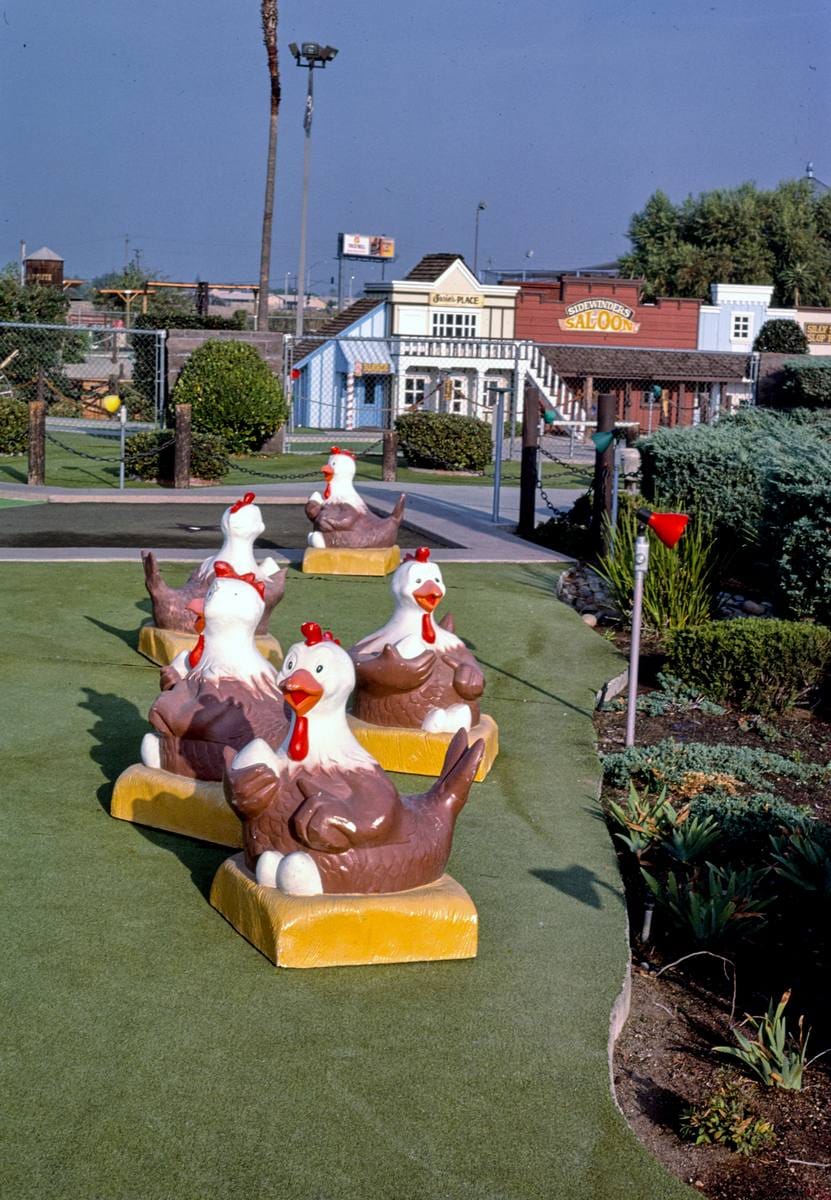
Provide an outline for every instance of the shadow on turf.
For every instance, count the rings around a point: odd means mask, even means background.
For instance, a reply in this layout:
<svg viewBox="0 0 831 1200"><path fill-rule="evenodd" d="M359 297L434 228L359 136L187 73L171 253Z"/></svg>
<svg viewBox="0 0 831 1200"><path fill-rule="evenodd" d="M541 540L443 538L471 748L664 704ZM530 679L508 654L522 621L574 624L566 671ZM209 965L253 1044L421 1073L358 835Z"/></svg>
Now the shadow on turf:
<svg viewBox="0 0 831 1200"><path fill-rule="evenodd" d="M541 868L531 869L530 873L536 878L566 895L594 908L602 908L602 898L601 891L606 891L620 903L624 901L620 891L595 875L592 871L578 864L563 869Z"/></svg>

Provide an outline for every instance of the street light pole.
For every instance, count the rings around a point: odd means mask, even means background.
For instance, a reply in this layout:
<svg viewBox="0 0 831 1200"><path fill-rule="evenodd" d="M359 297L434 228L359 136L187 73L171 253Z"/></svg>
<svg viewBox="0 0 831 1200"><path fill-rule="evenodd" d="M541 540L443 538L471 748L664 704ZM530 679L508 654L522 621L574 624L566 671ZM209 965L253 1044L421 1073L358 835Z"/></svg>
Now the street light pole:
<svg viewBox="0 0 831 1200"><path fill-rule="evenodd" d="M478 279L478 264L479 234L480 218L481 212L485 210L486 206L485 202L481 201L477 205L475 219L474 251L473 260L473 274Z"/></svg>
<svg viewBox="0 0 831 1200"><path fill-rule="evenodd" d="M313 73L315 69L322 68L339 53L334 47L307 42L300 45L291 42L289 49L299 67L306 67L308 71L306 100L304 112L304 151L300 243L297 282L295 337L303 336L306 282L306 259L310 162L310 148L313 112Z"/></svg>

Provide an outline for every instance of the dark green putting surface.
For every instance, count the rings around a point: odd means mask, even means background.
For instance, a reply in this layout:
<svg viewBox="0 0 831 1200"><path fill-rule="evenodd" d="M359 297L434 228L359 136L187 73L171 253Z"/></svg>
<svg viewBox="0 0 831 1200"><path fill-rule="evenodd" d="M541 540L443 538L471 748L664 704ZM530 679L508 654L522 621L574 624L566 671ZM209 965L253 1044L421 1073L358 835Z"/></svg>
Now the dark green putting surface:
<svg viewBox="0 0 831 1200"><path fill-rule="evenodd" d="M503 751L486 783L477 784L459 820L450 870L476 901L480 916L480 956L470 962L292 972L275 970L212 909L205 898L223 850L112 820L107 813L112 781L136 757L159 674L132 649L147 606L137 565L5 565L0 575L3 694L3 927L0 1191L14 1200L612 1200L678 1200L691 1194L647 1157L615 1109L608 1089L608 1017L626 965L625 919L614 853L596 806L599 770L591 721L593 690L620 667L618 655L554 597L551 568L447 566L448 603L484 664L488 679L487 708L499 721ZM320 620L347 644L387 618L387 581L313 578L293 571L271 627L287 646L302 620ZM406 791L420 790L424 781L409 776L398 781ZM171 580L183 580L187 569L171 566Z"/></svg>
<svg viewBox="0 0 831 1200"><path fill-rule="evenodd" d="M221 543L219 524L226 505L192 504L109 504L100 501L87 503L53 503L10 507L0 514L0 547L62 547L176 548L215 552ZM311 526L302 505L261 505L266 531L256 543L259 550L304 548ZM433 547L451 545L441 539L402 524L397 544L408 548L426 545Z"/></svg>

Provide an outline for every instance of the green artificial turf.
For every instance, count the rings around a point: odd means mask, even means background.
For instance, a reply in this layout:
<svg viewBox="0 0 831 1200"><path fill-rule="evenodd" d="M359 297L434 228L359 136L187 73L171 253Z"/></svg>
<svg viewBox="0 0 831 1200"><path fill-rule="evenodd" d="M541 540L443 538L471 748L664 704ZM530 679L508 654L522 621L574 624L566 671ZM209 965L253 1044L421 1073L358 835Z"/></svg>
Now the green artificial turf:
<svg viewBox="0 0 831 1200"><path fill-rule="evenodd" d="M107 808L112 781L137 755L159 673L134 653L137 626L147 613L138 565L6 565L2 572L4 907L6 942L2 988L3 1194L18 1200L226 1200L669 1200L691 1194L648 1157L620 1118L608 1091L608 1017L626 965L625 917L613 851L595 802L599 777L591 720L594 689L621 666L611 648L554 599L551 568L449 565L447 603L487 670L487 708L500 724L502 753L489 779L475 788L459 820L450 870L475 899L480 915L480 949L476 961L297 972L274 969L212 909L205 898L223 850L110 819ZM302 620L319 620L346 643L387 619L387 582L305 577L294 570L271 627L287 646ZM420 790L422 780L400 778L404 790ZM165 568L173 583L184 577L184 568Z"/></svg>
<svg viewBox="0 0 831 1200"><path fill-rule="evenodd" d="M64 446L47 440L46 455L46 485L53 487L118 487L118 439L90 434L66 433L61 430L54 434ZM297 482L303 487L309 481L320 480L320 468L327 455L326 447L322 446L313 452L278 456L252 456L232 458L232 468L221 482L230 486L246 483L289 481L300 473L306 478ZM399 467L398 480L403 483L478 484L491 487L493 479L492 466L484 476L446 472L432 472ZM589 486L592 466L583 464L574 469L546 462L543 472L544 481L550 486L569 488ZM0 456L0 483L27 483L27 457L23 456ZM358 479L380 481L382 477L381 455L377 452L359 461ZM518 485L520 464L514 461L503 463L503 480L506 485ZM127 488L153 488L156 484L127 481ZM93 455L92 460L82 455Z"/></svg>

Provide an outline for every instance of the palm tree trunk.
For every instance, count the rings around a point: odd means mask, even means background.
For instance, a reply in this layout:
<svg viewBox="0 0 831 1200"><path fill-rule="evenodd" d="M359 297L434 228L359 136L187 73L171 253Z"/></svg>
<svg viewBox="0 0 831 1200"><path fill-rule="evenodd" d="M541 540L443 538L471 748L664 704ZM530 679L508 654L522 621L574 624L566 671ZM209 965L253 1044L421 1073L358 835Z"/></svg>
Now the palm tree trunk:
<svg viewBox="0 0 831 1200"><path fill-rule="evenodd" d="M268 289L270 274L275 184L278 123L281 93L277 41L277 0L262 0L261 9L263 37L267 52L270 81L270 108L267 163L263 216L257 312L257 328L265 331L268 327Z"/></svg>

